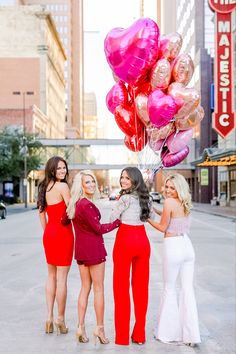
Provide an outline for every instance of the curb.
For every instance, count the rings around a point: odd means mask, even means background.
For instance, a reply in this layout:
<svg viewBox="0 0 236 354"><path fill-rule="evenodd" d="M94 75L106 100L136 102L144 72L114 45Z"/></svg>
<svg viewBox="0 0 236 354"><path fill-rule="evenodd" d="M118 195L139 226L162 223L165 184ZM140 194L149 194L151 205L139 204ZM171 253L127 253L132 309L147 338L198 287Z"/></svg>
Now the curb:
<svg viewBox="0 0 236 354"><path fill-rule="evenodd" d="M235 222L236 221L236 217L223 214L218 213L216 212L205 210L200 210L195 208L191 209L197 212L204 213L211 215L222 217L230 219Z"/></svg>

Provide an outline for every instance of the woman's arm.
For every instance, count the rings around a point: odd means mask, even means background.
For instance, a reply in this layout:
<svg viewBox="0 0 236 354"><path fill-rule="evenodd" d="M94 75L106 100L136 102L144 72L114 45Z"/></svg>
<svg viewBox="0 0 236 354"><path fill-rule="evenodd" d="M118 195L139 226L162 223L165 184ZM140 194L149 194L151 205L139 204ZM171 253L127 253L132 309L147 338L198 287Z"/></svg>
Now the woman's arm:
<svg viewBox="0 0 236 354"><path fill-rule="evenodd" d="M111 212L110 219L111 222L117 219L120 219L122 213L129 207L130 203L130 195L122 195L119 200L114 203L114 207L113 207Z"/></svg>
<svg viewBox="0 0 236 354"><path fill-rule="evenodd" d="M120 223L119 219L114 220L113 222L102 224L100 222L100 214L96 206L92 203L88 204L90 205L85 205L79 206L80 210L80 215L83 217L84 221L95 234L101 235L105 233L107 233L113 230L118 227L119 227Z"/></svg>
<svg viewBox="0 0 236 354"><path fill-rule="evenodd" d="M158 223L150 219L147 220L152 226L161 232L165 232L169 224L171 215L171 203L170 203L167 198L164 203L163 210L160 222Z"/></svg>
<svg viewBox="0 0 236 354"><path fill-rule="evenodd" d="M43 229L44 230L45 230L47 222L46 215L45 211L41 212L40 211L39 216L41 225Z"/></svg>

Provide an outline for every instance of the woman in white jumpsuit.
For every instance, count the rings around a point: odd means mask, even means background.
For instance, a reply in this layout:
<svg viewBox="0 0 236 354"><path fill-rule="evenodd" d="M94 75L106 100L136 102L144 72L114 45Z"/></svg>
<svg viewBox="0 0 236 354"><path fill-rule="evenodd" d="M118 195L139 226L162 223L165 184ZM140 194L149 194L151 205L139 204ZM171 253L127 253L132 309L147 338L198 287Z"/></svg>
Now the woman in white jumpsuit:
<svg viewBox="0 0 236 354"><path fill-rule="evenodd" d="M157 327L154 333L156 339L166 343L171 343L175 342L193 346L197 343L201 342L200 338L197 309L193 286L193 281L195 254L192 244L188 236L189 232L190 220L191 196L189 190L189 186L184 177L179 174L174 174L167 177L165 181L164 190L165 201L161 218L160 224L150 219L147 221L156 229L164 233L163 256L163 289L160 304ZM181 287L179 301L177 301L176 286L177 276L180 276Z"/></svg>

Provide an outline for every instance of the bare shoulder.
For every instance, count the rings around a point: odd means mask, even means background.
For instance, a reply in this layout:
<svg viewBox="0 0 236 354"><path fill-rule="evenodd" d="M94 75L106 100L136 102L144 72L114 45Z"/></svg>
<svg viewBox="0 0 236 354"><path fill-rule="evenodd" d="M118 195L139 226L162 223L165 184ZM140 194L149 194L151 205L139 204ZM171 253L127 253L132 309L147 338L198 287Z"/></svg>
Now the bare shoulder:
<svg viewBox="0 0 236 354"><path fill-rule="evenodd" d="M164 203L164 207L172 210L172 209L176 208L177 204L178 204L176 200L177 199L172 198L169 198L165 199Z"/></svg>
<svg viewBox="0 0 236 354"><path fill-rule="evenodd" d="M67 183L56 182L56 188L57 186L58 190L63 191L68 191L69 189L69 187Z"/></svg>

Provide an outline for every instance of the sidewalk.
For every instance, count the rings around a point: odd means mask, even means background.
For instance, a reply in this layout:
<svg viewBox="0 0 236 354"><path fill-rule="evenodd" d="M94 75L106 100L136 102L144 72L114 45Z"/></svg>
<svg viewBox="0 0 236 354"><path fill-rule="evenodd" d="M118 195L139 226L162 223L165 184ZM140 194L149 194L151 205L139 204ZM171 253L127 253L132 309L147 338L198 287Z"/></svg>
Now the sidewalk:
<svg viewBox="0 0 236 354"><path fill-rule="evenodd" d="M224 217L234 219L235 222L236 216L236 209L235 207L223 206L213 206L210 204L201 203L197 203L193 202L193 210L195 211L209 214Z"/></svg>
<svg viewBox="0 0 236 354"><path fill-rule="evenodd" d="M16 203L18 204L13 204L7 205L7 215L10 215L24 212L34 210L32 209L36 209L36 203L28 203L28 205L26 209L24 203Z"/></svg>

